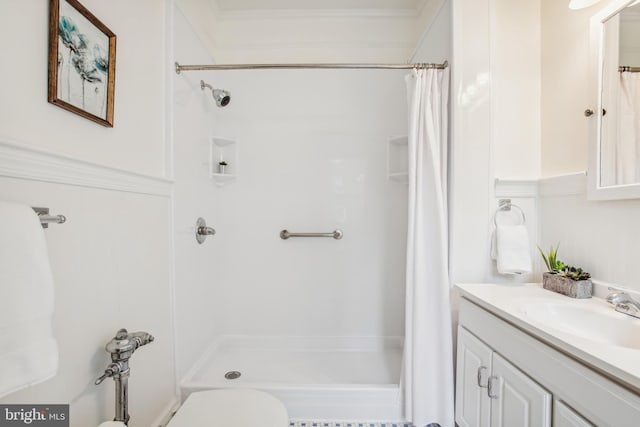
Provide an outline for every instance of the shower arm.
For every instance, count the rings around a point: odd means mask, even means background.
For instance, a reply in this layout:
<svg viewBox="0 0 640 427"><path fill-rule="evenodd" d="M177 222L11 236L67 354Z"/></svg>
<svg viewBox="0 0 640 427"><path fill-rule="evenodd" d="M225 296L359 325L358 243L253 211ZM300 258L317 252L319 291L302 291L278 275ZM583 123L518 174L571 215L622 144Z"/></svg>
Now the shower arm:
<svg viewBox="0 0 640 427"><path fill-rule="evenodd" d="M214 87L213 89L212 85L206 83L202 80L201 79L200 85L202 90L205 90L203 89L208 88L213 91Z"/></svg>

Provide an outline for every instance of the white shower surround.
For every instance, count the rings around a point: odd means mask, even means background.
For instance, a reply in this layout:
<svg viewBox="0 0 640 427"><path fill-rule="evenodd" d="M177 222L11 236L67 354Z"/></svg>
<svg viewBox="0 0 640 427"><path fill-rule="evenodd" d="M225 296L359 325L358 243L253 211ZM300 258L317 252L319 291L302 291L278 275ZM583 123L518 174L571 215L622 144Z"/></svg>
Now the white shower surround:
<svg viewBox="0 0 640 427"><path fill-rule="evenodd" d="M404 334L404 261L406 226L406 186L388 180L386 171L387 139L406 131L406 99L402 71L321 70L209 72L212 83L231 92L232 101L226 108L217 108L190 84L202 77L185 73L176 79L176 136L176 252L178 352L181 377L217 335L378 337ZM239 167L236 180L220 188L208 179L206 162L209 142L212 135L236 140ZM284 228L294 232L325 232L340 228L344 233L342 240L301 238L281 240L278 233ZM196 245L191 226L199 215L218 233L202 245ZM210 132L198 127L194 119L210 117Z"/></svg>
<svg viewBox="0 0 640 427"><path fill-rule="evenodd" d="M203 349L218 335L348 336L382 336L403 334L404 259L406 224L406 187L386 179L387 138L406 133L406 98L402 70L251 70L182 73L174 77L176 193L176 211L180 211L176 248L178 335L202 336L205 341L192 343ZM211 136L235 140L239 167L236 180L218 189L206 176L206 156ZM197 38L180 13L176 13L175 59L182 63L213 63L198 46ZM186 215L204 216L218 234L199 247L187 233ZM197 86L203 75L216 87L230 91L231 103L223 108L216 108ZM301 232L344 230L344 239L279 239L279 231L285 229ZM200 349L191 360L187 367L202 353ZM207 123L208 131L199 122Z"/></svg>
<svg viewBox="0 0 640 427"><path fill-rule="evenodd" d="M211 114L212 134L236 140L239 167L236 181L221 188L211 186L207 196L215 205L215 210L208 220L219 232L202 251L209 251L214 273L209 279L213 297L217 300L222 334L246 335L325 336L375 336L401 335L404 328L404 260L406 232L406 186L387 180L387 142L389 137L406 132L406 101L403 77L407 71L382 70L259 70L212 72L216 86L230 90L232 101L226 108L214 108ZM280 239L279 233L283 228L293 232L325 232L340 229L345 233L343 239L315 238Z"/></svg>
<svg viewBox="0 0 640 427"><path fill-rule="evenodd" d="M239 384L269 391L284 401L294 419L401 420L402 414L400 383L401 336L404 330L404 278L406 239L406 185L389 181L386 175L388 138L407 133L406 70L263 70L180 74L174 80L175 88L177 328L179 369L183 396L194 390L228 386L228 381L207 378L207 371L216 378L222 370L243 370ZM207 148L211 137L231 138L237 143L238 179L219 189L205 178ZM175 59L182 63L210 63L180 12L176 14ZM218 233L202 246L195 245L185 221L201 212ZM219 109L197 90L198 79L203 78L231 93L231 104ZM339 227L345 234L344 239L279 239L278 233L283 228L300 232L329 231ZM259 362L270 346L270 356L304 367L298 374L281 379L277 370ZM346 365L357 367L365 380L358 380L339 368ZM328 367L332 373L322 381L316 376ZM241 361L247 368L228 365L229 360ZM389 371L388 378L380 378L381 366ZM209 130L198 121L207 120ZM418 61L436 62L417 56Z"/></svg>

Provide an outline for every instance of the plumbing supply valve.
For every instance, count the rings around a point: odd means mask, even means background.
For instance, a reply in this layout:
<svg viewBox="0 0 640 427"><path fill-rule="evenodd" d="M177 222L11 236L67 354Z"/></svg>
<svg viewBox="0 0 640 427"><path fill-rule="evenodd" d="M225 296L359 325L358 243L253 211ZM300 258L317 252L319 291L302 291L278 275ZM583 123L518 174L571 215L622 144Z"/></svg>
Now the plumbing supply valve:
<svg viewBox="0 0 640 427"><path fill-rule="evenodd" d="M130 375L129 360L135 351L139 348L153 341L154 337L150 334L146 332L134 332L130 333L124 328L117 331L116 335L106 344L105 349L110 354L112 362L106 368L103 375L96 379L95 385L100 385L107 377L111 377L115 380L116 393L115 410L116 414L114 420L123 422L127 425L130 418L128 411L128 379Z"/></svg>
<svg viewBox="0 0 640 427"><path fill-rule="evenodd" d="M106 344L105 349L111 355L112 363L107 366L103 375L96 379L95 384L98 385L103 382L107 377L113 377L116 381L122 376L128 376L129 372L129 360L136 349L153 341L155 337L145 332L136 332L130 333L124 328L117 331L116 335Z"/></svg>
<svg viewBox="0 0 640 427"><path fill-rule="evenodd" d="M116 363L112 363L108 365L109 366L105 369L105 373L101 376L95 381L95 385L98 385L103 382L105 378L112 377L120 373L120 365Z"/></svg>
<svg viewBox="0 0 640 427"><path fill-rule="evenodd" d="M153 336L145 332L136 332L130 333L124 328L117 331L116 336L106 344L105 349L111 356L113 362L127 361L138 348L147 344L154 340Z"/></svg>

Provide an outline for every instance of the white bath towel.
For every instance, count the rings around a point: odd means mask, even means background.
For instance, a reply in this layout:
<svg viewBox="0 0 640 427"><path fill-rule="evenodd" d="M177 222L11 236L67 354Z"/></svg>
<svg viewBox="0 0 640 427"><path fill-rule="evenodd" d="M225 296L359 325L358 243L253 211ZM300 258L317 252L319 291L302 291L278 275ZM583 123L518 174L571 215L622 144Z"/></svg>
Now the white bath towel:
<svg viewBox="0 0 640 427"><path fill-rule="evenodd" d="M525 225L497 225L495 232L495 243L492 249L492 257L497 261L497 269L500 274L518 274L531 273L532 267L528 233Z"/></svg>
<svg viewBox="0 0 640 427"><path fill-rule="evenodd" d="M43 229L35 212L28 206L8 202L0 201L0 287L1 291L0 308L0 397L49 379L56 374L58 365L58 347L52 332L52 318L54 302L54 288Z"/></svg>

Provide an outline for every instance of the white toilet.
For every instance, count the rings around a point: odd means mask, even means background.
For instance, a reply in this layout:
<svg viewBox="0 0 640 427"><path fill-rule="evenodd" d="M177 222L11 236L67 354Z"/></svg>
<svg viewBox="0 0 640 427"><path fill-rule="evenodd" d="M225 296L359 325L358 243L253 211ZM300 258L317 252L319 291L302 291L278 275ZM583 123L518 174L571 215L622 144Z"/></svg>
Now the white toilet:
<svg viewBox="0 0 640 427"><path fill-rule="evenodd" d="M260 391L249 389L219 389L192 393L186 400L166 427L285 427L289 425L287 410L279 400L268 394Z"/></svg>

